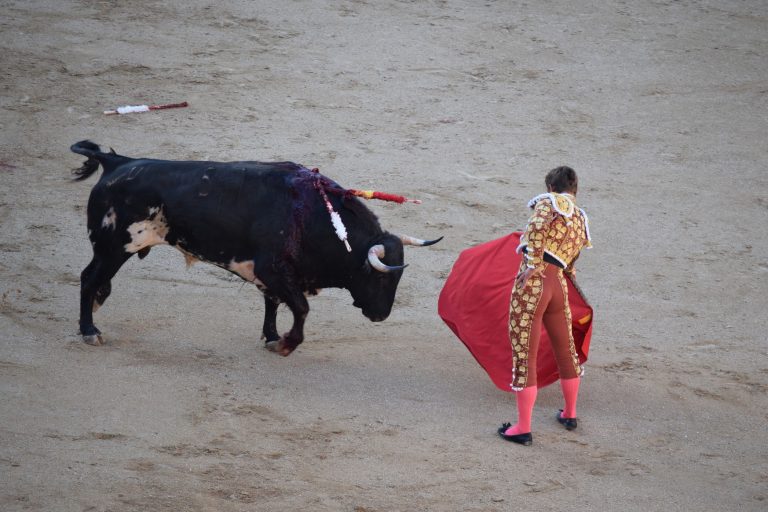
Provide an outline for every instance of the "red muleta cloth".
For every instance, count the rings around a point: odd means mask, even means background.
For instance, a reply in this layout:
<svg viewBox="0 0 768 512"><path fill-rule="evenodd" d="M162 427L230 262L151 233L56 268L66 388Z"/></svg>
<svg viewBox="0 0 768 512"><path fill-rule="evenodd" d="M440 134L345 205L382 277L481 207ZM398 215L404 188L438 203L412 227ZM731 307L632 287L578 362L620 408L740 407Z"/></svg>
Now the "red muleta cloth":
<svg viewBox="0 0 768 512"><path fill-rule="evenodd" d="M438 312L441 318L466 346L497 387L504 391L511 392L512 372L512 350L508 333L509 305L512 288L520 263L521 255L516 253L522 233L515 232L504 237L473 247L461 252L441 292L438 303ZM587 359L592 329L592 310L566 274L573 327L573 335L579 360L582 365ZM555 382L560 378L548 334L543 326L539 345L537 365L537 380L539 389Z"/></svg>

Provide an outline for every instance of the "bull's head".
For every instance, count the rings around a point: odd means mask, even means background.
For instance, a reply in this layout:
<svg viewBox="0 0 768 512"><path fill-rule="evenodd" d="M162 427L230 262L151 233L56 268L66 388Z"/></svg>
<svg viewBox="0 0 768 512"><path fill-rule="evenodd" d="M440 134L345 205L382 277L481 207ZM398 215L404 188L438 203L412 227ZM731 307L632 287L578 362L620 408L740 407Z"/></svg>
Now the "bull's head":
<svg viewBox="0 0 768 512"><path fill-rule="evenodd" d="M384 321L390 314L394 301L396 289L405 267L403 249L404 245L424 246L433 245L443 238L427 241L407 236L397 236L390 234L385 234L374 244L369 248L366 261L358 279L353 279L349 289L354 299L353 305L362 309L362 313L373 322Z"/></svg>

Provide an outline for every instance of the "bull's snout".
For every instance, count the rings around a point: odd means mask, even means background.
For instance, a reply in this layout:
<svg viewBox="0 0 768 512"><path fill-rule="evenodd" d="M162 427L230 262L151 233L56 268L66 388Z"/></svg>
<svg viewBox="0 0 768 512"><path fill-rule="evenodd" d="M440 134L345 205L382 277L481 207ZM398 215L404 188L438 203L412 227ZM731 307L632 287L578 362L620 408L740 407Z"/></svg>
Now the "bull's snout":
<svg viewBox="0 0 768 512"><path fill-rule="evenodd" d="M380 315L373 314L364 310L363 313L370 321L375 322L380 322L386 320L387 316L389 315L384 315L378 314Z"/></svg>
<svg viewBox="0 0 768 512"><path fill-rule="evenodd" d="M354 301L353 306L361 309L364 316L373 322L380 322L385 320L389 316L389 312L385 313L371 311L365 308L356 301Z"/></svg>

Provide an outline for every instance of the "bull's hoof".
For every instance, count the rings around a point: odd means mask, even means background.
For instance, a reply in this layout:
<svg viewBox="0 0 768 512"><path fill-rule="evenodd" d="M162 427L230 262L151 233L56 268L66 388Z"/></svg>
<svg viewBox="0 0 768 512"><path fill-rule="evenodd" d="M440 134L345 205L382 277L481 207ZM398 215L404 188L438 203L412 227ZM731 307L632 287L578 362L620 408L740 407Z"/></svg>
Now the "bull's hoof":
<svg viewBox="0 0 768 512"><path fill-rule="evenodd" d="M265 346L269 351L277 353L282 356L285 357L291 354L294 349L288 346L281 340L274 341L270 341L265 344Z"/></svg>
<svg viewBox="0 0 768 512"><path fill-rule="evenodd" d="M101 334L93 334L91 335L83 335L83 342L89 345L96 346L100 346L104 345L104 340Z"/></svg>

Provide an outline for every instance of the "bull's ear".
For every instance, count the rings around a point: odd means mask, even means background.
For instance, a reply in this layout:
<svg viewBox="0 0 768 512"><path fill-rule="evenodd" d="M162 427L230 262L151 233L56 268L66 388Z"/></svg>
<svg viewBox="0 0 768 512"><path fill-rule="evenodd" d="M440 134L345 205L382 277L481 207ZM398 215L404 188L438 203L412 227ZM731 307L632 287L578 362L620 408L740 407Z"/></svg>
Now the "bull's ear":
<svg viewBox="0 0 768 512"><path fill-rule="evenodd" d="M362 267L362 271L367 274L369 274L372 272L372 268L368 260L366 259L363 264Z"/></svg>

